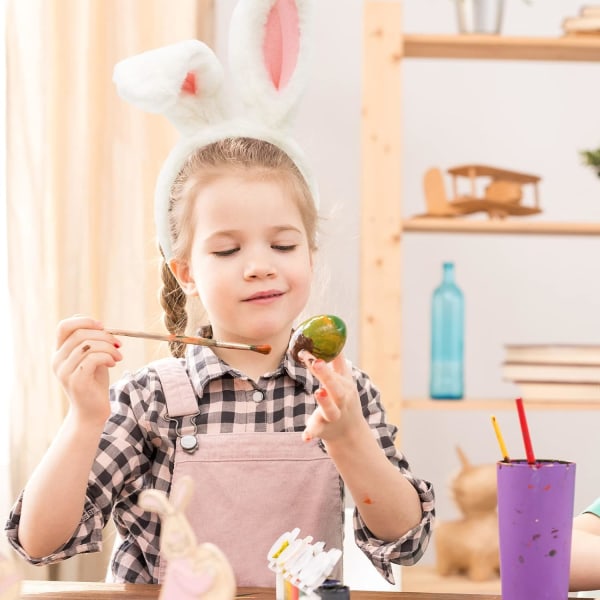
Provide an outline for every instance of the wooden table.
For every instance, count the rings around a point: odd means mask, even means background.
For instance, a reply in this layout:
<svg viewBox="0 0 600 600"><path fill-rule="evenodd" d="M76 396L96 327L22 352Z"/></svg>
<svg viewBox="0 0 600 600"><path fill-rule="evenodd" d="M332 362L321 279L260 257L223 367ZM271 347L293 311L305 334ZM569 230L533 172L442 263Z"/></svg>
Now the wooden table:
<svg viewBox="0 0 600 600"><path fill-rule="evenodd" d="M138 584L118 584L75 582L59 582L25 581L22 586L21 600L63 600L98 600L112 598L134 600L158 599L160 587L156 585ZM500 596L496 595L427 593L411 592L377 592L351 591L351 600L501 600ZM274 600L274 590L262 588L239 588L238 593L239 600Z"/></svg>
<svg viewBox="0 0 600 600"><path fill-rule="evenodd" d="M83 582L65 582L25 581L22 585L21 600L63 600L99 600L111 598L133 600L158 600L160 586L145 584L115 584ZM351 591L351 600L502 600L500 595L488 594L420 592L385 592ZM274 590L266 588L238 588L237 600L275 600Z"/></svg>
<svg viewBox="0 0 600 600"><path fill-rule="evenodd" d="M68 600L98 600L112 598L126 598L130 600L157 600L160 589L157 585L126 583L93 583L69 581L23 581L21 600L60 600L64 598ZM446 594L411 592L361 592L355 591L351 593L352 600L501 600L500 596L491 596L483 594ZM274 589L258 588L239 588L238 593L239 600L275 600L275 593Z"/></svg>

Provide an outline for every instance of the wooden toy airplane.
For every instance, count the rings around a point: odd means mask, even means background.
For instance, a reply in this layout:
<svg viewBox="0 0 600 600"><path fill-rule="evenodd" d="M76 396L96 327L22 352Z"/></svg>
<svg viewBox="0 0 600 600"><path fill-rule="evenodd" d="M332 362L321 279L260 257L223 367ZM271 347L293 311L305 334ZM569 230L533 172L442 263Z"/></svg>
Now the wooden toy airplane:
<svg viewBox="0 0 600 600"><path fill-rule="evenodd" d="M540 213L537 184L541 178L537 176L484 165L471 164L448 169L448 173L452 176L453 190L453 198L448 198L440 169L432 168L426 171L423 182L427 212L417 217L458 217L479 212L486 212L491 219L503 219L509 216L526 216ZM532 184L534 188L534 206L526 206L522 204L523 192L522 188L523 184ZM470 193L466 195L459 195L457 181L461 177L470 179ZM486 177L490 180L482 195L477 194L477 178Z"/></svg>

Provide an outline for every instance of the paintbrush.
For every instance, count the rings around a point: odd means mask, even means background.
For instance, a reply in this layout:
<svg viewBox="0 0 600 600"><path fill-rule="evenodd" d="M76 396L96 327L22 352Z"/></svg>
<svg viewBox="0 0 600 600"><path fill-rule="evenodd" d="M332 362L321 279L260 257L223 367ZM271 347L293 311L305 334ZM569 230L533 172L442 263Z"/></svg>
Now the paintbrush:
<svg viewBox="0 0 600 600"><path fill-rule="evenodd" d="M267 344L251 345L219 341L211 338L197 337L169 334L168 335L112 329L105 329L106 332L117 336L122 336L164 341L213 347L217 347L242 350L248 350L264 354L269 354L271 350L271 346Z"/></svg>

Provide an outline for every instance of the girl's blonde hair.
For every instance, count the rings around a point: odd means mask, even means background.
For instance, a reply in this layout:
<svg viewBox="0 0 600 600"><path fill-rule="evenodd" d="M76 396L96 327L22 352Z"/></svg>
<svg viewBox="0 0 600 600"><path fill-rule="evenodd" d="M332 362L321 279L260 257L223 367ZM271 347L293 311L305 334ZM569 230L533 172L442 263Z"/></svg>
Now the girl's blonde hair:
<svg viewBox="0 0 600 600"><path fill-rule="evenodd" d="M307 235L310 251L316 250L317 225L318 217L316 207L308 186L294 162L280 148L266 141L250 138L227 138L200 148L190 155L174 182L171 191L169 203L169 227L173 259L184 260L189 258L193 237L194 222L193 218L194 202L200 188L218 177L235 173L248 173L254 177L278 181L287 187L291 197L298 206ZM169 332L176 335L184 335L188 323L187 298L163 257L161 268L163 285L160 292L160 299L164 312L164 322ZM169 348L174 356L183 356L185 345L172 341Z"/></svg>

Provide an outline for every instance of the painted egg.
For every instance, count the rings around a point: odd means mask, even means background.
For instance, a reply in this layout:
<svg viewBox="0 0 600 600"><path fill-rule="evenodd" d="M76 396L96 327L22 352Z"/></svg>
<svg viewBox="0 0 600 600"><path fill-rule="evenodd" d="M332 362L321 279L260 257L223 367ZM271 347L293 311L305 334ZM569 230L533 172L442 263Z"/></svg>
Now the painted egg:
<svg viewBox="0 0 600 600"><path fill-rule="evenodd" d="M316 357L328 362L334 359L343 349L346 339L346 326L343 320L336 316L330 315L319 315L310 318L300 323L293 333L288 346L294 359L299 362L298 351L305 349Z"/></svg>

